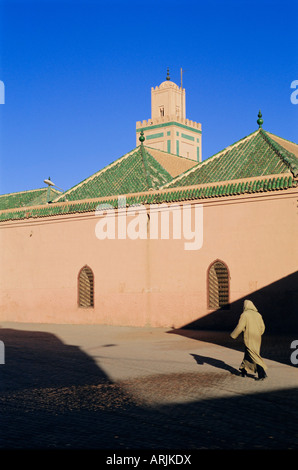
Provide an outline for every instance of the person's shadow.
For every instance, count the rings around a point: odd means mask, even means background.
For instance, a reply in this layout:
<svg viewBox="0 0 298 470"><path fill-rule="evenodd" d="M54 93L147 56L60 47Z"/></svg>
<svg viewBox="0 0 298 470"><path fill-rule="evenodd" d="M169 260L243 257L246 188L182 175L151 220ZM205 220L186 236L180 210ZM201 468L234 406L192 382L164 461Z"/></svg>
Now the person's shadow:
<svg viewBox="0 0 298 470"><path fill-rule="evenodd" d="M240 375L240 373L238 370L227 364L224 361L204 356L202 356L195 354L191 354L191 356L193 356L198 365L208 364L214 367L228 371L232 374L235 375Z"/></svg>

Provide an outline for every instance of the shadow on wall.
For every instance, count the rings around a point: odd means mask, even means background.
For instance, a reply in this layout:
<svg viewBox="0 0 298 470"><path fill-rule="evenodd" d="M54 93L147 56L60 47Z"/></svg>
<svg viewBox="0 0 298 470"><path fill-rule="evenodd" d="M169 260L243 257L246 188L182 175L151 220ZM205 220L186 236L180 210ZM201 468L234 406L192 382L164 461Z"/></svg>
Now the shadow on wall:
<svg viewBox="0 0 298 470"><path fill-rule="evenodd" d="M298 271L246 296L230 304L229 309L220 309L179 328L168 332L170 333L177 334L199 340L213 343L239 351L243 351L243 344L241 334L236 341L230 337L230 334L236 326L243 309L244 300L248 299L253 302L261 314L264 320L266 329L262 339L262 343L261 354L268 359L291 365L290 357L292 351L290 348L291 342L298 339Z"/></svg>
<svg viewBox="0 0 298 470"><path fill-rule="evenodd" d="M294 273L252 293L236 301L231 303L228 309L219 309L182 327L186 329L214 330L221 331L233 330L235 327L243 310L244 300L248 299L253 302L263 317L266 327L266 332L275 333L291 333L296 332L298 335L298 271Z"/></svg>

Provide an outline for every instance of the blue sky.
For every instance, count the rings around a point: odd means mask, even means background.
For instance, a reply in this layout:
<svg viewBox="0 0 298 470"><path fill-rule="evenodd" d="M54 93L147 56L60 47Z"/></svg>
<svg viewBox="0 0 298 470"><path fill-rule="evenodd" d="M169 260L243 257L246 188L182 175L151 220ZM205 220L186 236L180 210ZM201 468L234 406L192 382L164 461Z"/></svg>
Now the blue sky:
<svg viewBox="0 0 298 470"><path fill-rule="evenodd" d="M202 123L202 140L203 160L257 129L257 113L262 110L264 122L263 129L298 143L298 106L291 103L291 82L298 79L298 2L285 0L226 0L206 1L196 0L108 1L74 0L0 1L0 79L5 83L5 104L0 106L0 194L43 187L43 180L50 176L57 186L66 190L134 148L136 121L151 118L151 88L164 81L169 66L171 79L180 85L180 67L184 70L183 85L186 89L186 113L188 118Z"/></svg>

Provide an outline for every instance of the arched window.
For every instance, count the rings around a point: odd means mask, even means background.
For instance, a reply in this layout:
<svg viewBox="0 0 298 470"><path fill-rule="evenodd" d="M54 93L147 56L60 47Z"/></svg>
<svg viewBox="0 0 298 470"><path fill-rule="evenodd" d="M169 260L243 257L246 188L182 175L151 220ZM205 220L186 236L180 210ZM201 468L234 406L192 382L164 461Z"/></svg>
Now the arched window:
<svg viewBox="0 0 298 470"><path fill-rule="evenodd" d="M227 266L221 261L217 260L209 267L208 272L208 306L210 309L223 307L227 308L229 303L229 272Z"/></svg>
<svg viewBox="0 0 298 470"><path fill-rule="evenodd" d="M87 265L80 270L78 278L78 303L79 307L94 307L94 277L92 271Z"/></svg>

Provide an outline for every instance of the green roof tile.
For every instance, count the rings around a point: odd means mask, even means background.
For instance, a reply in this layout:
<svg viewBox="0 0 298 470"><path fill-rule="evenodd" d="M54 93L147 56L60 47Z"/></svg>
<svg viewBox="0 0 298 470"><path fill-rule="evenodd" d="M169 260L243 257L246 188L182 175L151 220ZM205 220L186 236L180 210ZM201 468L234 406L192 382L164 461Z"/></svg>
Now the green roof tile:
<svg viewBox="0 0 298 470"><path fill-rule="evenodd" d="M0 210L4 210L11 209L19 207L24 207L40 205L47 203L48 197L51 202L58 194L62 193L51 187L48 189L47 187L39 189L0 195Z"/></svg>
<svg viewBox="0 0 298 470"><path fill-rule="evenodd" d="M172 176L167 171L150 153L145 147L141 146L127 154L72 188L61 195L56 201L89 199L98 197L127 194L145 191L152 189L156 189L172 180Z"/></svg>
<svg viewBox="0 0 298 470"><path fill-rule="evenodd" d="M280 178L259 179L244 183L240 182L225 184L212 184L192 190L183 191L174 189L171 191L162 190L152 193L146 193L139 195L126 197L126 202L127 206L142 204L154 204L164 202L172 202L192 199L194 198L199 199L219 197L244 194L246 193L250 194L258 192L278 190L278 181L279 183L279 189L289 188L293 186L293 178L285 176ZM13 211L15 212L5 211L0 212L0 220L23 219L30 217L42 217L51 216L59 214L68 214L80 212L90 212L95 210L98 204L108 204L108 207L118 207L118 197L111 199L98 199L81 202L82 201L74 201L71 203L55 203L33 208L26 208Z"/></svg>
<svg viewBox="0 0 298 470"><path fill-rule="evenodd" d="M51 204L47 204L48 188L4 195L0 197L0 221L45 217L94 211L99 204L105 204L117 208L122 206L118 199L118 195L126 195L126 205L169 203L186 200L227 197L269 191L276 191L297 186L298 164L298 146L292 143L282 146L283 140L272 134L268 135L262 128L192 168L174 179L164 166L166 160L159 157L157 152L142 145L62 194L53 188L49 189ZM243 181L248 177L250 181Z"/></svg>
<svg viewBox="0 0 298 470"><path fill-rule="evenodd" d="M171 182L166 184L163 188L177 187L225 181L269 175L278 174L289 174L298 175L298 157L284 148L270 137L264 130L260 128L252 134L230 146L217 154L198 164L193 168L187 171L175 178Z"/></svg>

